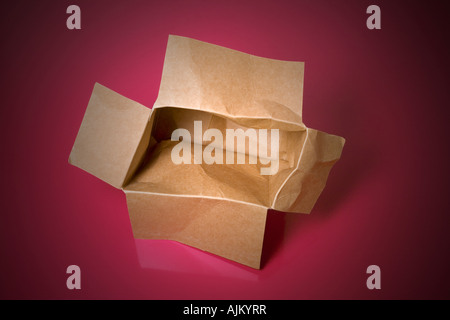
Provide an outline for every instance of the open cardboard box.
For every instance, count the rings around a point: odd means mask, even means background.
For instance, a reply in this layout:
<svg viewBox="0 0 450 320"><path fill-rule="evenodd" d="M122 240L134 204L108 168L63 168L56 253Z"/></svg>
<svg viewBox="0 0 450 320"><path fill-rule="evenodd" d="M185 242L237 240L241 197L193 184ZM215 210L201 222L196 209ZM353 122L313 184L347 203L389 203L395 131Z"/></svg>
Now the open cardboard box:
<svg viewBox="0 0 450 320"><path fill-rule="evenodd" d="M183 37L169 36L161 84L157 100L151 110L99 84L95 86L69 159L70 163L125 191L134 237L148 239L171 239L221 256L259 269L268 208L289 212L309 213L325 185L330 169L340 157L345 139L308 128L302 123L303 63L266 59ZM186 129L192 138L201 135L199 140L192 139L183 142L192 144L191 149L206 149L211 142L202 139L206 130L212 128L219 130L225 138L228 129L269 129L277 129L279 134L277 169L275 174L263 175L261 169L267 166L267 161L249 161L256 156L248 137L244 154L245 164L208 164L203 161L194 161L194 152L190 163L175 164L170 155L177 142L170 139L173 131L180 128ZM239 152L222 142L224 159L231 152L236 160ZM202 121L201 133L194 128L195 121ZM268 156L274 147L268 142ZM254 141L260 150L261 140Z"/></svg>

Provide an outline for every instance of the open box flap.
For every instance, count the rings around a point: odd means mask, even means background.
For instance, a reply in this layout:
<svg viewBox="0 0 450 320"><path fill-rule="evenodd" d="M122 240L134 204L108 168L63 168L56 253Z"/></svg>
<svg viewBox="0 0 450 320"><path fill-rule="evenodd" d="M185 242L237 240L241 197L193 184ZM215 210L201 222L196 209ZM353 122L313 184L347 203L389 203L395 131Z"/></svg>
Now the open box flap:
<svg viewBox="0 0 450 320"><path fill-rule="evenodd" d="M203 110L219 114L232 118L237 122L241 119L246 122L250 119L269 119L303 126L302 117L303 84L304 62L284 61L262 58L230 49L192 39L178 36L170 35L168 42L159 94L153 108L169 106Z"/></svg>
<svg viewBox="0 0 450 320"><path fill-rule="evenodd" d="M90 173L117 188L121 188L138 164L139 160L137 156L144 152L145 140L148 135L143 133L150 131L149 118L151 113L150 109L119 94L101 85L96 82L85 114L69 158L70 163Z"/></svg>
<svg viewBox="0 0 450 320"><path fill-rule="evenodd" d="M345 143L345 139L335 135L328 134L324 132L308 128L306 138L298 161L297 168L293 170L279 190L272 205L274 209L287 212L306 213L310 213L319 196L324 188L330 171L333 166L340 157Z"/></svg>

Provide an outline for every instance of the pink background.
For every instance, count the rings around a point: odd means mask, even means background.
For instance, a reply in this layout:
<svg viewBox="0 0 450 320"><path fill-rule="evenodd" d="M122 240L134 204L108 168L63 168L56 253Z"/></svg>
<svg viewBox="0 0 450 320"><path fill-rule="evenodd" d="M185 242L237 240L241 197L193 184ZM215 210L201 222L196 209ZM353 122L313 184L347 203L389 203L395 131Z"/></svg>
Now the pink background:
<svg viewBox="0 0 450 320"><path fill-rule="evenodd" d="M1 243L0 298L77 299L117 298L158 299L411 299L450 298L449 253L449 146L448 142L449 92L448 7L436 2L342 0L338 1L131 1L15 1L3 6L0 24L1 43L1 162L2 174L0 228ZM133 239L123 193L69 164L67 160L95 81L151 108L157 96L168 34L187 36L260 56L285 60L305 61L304 118L307 126L345 137L347 141L342 158L332 170L327 186L310 216L270 212L263 252L263 269L258 271L174 242ZM382 29L373 31L366 29L366 8L371 4L380 5L382 14ZM82 15L82 30L67 30L65 9L71 4L80 5ZM81 266L81 290L67 290L65 269L72 264ZM373 263L381 267L381 290L368 290L366 268Z"/></svg>

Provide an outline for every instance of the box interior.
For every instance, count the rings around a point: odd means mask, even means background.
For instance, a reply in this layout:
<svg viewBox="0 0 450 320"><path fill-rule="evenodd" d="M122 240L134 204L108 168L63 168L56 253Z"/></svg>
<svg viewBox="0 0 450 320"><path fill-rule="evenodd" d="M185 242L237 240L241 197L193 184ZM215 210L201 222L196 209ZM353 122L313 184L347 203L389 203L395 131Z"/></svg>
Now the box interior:
<svg viewBox="0 0 450 320"><path fill-rule="evenodd" d="M151 130L146 131L142 140L147 144L145 152L141 155L139 160L140 164L128 180L123 189L129 191L222 198L247 202L263 206L270 207L278 191L291 172L296 168L306 134L304 127L299 125L298 127L281 123L270 123L271 129L279 129L279 167L277 173L270 175L261 175L261 167L269 167L271 163L262 165L260 157L256 157L256 164L250 164L250 158L259 154L253 154L249 149L250 141L246 137L245 164L237 164L237 149L234 150L234 164L226 164L226 153L230 151L225 144L226 129L241 129L245 131L250 128L262 128L267 127L267 119L251 119L251 126L244 126L239 119L232 119L213 113L197 110L167 107L155 109L150 120L152 122ZM202 121L202 136L207 129L214 128L220 130L224 139L223 148L223 164L208 164L204 161L200 164L194 164L194 121ZM187 129L192 137L191 144L191 164L176 164L172 161L171 154L173 148L181 142L171 140L172 131L179 128ZM212 141L202 141L202 151ZM270 136L268 133L268 154L271 155ZM260 142L257 138L258 150Z"/></svg>

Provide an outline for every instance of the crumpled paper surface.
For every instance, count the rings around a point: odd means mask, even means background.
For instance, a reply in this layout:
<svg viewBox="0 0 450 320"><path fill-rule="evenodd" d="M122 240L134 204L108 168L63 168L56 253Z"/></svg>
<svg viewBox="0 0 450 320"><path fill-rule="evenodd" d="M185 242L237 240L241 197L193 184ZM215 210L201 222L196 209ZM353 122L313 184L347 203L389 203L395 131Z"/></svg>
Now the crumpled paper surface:
<svg viewBox="0 0 450 320"><path fill-rule="evenodd" d="M306 127L302 119L302 108L304 63L262 58L195 40L177 36L169 36L159 94L151 110L99 84L95 86L68 162L125 191L133 233L136 238L175 240L259 269L263 242L267 210L271 208L282 211L304 213L310 212L324 187L332 166L340 157L345 142L343 138ZM187 129L193 137L193 121L203 121L203 131L213 127L224 133L228 128L278 129L280 138L279 151L279 169L277 174L266 176L260 174L261 163L249 164L248 157L254 156L246 149L246 164L174 164L169 155L176 142L170 140L171 134L177 128Z"/></svg>

